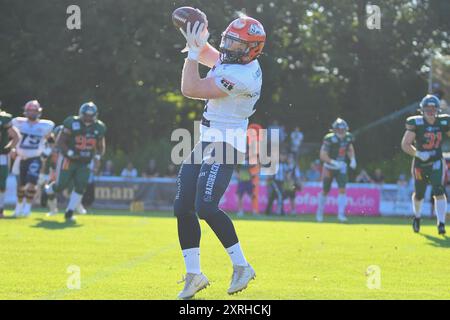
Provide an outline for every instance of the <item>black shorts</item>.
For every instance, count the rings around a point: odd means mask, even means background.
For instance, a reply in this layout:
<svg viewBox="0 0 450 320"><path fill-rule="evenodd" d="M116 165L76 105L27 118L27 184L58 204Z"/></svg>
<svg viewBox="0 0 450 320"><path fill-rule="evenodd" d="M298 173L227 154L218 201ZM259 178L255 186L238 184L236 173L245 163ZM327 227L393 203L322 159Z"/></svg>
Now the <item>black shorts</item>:
<svg viewBox="0 0 450 320"><path fill-rule="evenodd" d="M24 186L29 183L33 184L37 184L42 165L42 161L40 157L36 157L34 158L30 158L25 160L21 160L20 165L19 185Z"/></svg>

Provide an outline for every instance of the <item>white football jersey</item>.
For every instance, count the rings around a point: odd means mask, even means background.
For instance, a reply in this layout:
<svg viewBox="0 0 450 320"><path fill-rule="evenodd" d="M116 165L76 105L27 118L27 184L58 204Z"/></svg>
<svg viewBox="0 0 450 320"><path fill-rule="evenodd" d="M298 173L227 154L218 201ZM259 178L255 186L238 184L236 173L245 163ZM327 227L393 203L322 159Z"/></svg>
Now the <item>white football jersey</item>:
<svg viewBox="0 0 450 320"><path fill-rule="evenodd" d="M54 123L49 120L45 120L41 119L36 122L30 122L27 118L23 117L17 117L12 120L12 125L18 129L22 137L16 147L17 153L22 159L37 157L41 156L46 146L46 138L52 131L54 127Z"/></svg>
<svg viewBox="0 0 450 320"><path fill-rule="evenodd" d="M258 61L255 60L247 64L221 64L220 60L216 64L208 73L207 78L215 78L216 85L229 95L223 98L207 100L203 116L209 123L209 128L201 123L200 130L201 141L211 142L216 141L223 141L228 143L241 152L246 152L246 134L248 123L248 119L255 111L255 105L260 97L262 82L262 72Z"/></svg>

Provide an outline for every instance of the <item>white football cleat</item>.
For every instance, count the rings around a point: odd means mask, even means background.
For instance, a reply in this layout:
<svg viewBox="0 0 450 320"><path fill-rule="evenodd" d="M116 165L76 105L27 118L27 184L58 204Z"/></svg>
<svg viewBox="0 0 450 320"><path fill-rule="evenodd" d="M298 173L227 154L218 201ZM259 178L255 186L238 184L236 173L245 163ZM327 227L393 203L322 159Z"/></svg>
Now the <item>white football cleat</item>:
<svg viewBox="0 0 450 320"><path fill-rule="evenodd" d="M184 288L178 295L178 299L189 299L195 296L195 294L209 286L209 282L207 278L204 274L200 273L202 274L187 273L185 277L179 283L185 282L185 284Z"/></svg>
<svg viewBox="0 0 450 320"><path fill-rule="evenodd" d="M255 279L256 275L254 270L249 263L247 266L233 266L233 273L231 283L229 288L227 292L231 295L239 292L247 288L248 284L251 280Z"/></svg>
<svg viewBox="0 0 450 320"><path fill-rule="evenodd" d="M81 203L77 206L76 210L79 214L84 215L88 214L87 213L87 211Z"/></svg>

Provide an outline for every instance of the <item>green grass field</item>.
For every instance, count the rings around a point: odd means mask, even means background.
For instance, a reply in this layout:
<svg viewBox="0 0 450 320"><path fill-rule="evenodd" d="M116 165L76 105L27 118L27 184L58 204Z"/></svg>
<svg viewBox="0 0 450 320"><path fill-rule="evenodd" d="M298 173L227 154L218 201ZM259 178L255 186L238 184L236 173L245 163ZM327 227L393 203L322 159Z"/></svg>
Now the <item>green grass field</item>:
<svg viewBox="0 0 450 320"><path fill-rule="evenodd" d="M423 220L422 234L413 234L409 219L393 218L350 218L349 224L338 224L333 216L328 218L328 222L316 224L311 216L276 218L250 218L237 219L233 216L238 233L247 258L256 270L257 277L243 293L230 297L226 293L232 270L229 258L212 231L202 222L202 270L211 281L211 286L197 295L197 299L450 299L450 238L438 237L434 220ZM93 215L79 216L76 225L64 224L62 215L48 218L42 213L35 213L28 219L0 219L0 299L174 299L183 284L177 284L185 270L177 239L176 220L167 213L130 214L126 212L114 212L98 211ZM366 271L370 265L378 265L381 271L381 288L368 289ZM73 265L80 268L81 290L67 289L68 267Z"/></svg>

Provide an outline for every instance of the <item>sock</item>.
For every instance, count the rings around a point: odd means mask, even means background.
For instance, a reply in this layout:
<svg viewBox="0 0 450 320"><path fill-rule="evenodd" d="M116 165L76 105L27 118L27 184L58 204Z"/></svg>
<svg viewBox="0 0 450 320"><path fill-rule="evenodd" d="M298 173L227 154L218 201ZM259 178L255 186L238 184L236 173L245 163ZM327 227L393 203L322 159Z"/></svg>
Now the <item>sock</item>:
<svg viewBox="0 0 450 320"><path fill-rule="evenodd" d="M247 260L246 260L241 248L240 244L239 242L234 245L226 249L232 261L233 265L240 266L247 266L248 264Z"/></svg>
<svg viewBox="0 0 450 320"><path fill-rule="evenodd" d="M422 200L417 200L416 201L415 196L413 193L412 200L413 211L416 218L420 218L421 216L421 210L423 202L423 198Z"/></svg>
<svg viewBox="0 0 450 320"><path fill-rule="evenodd" d="M435 197L435 210L438 224L440 223L444 223L445 225L447 206L447 202L446 198L442 199L436 199Z"/></svg>
<svg viewBox="0 0 450 320"><path fill-rule="evenodd" d="M182 250L182 252L186 268L186 272L188 273L201 274L200 263L200 249L198 248L192 248L188 249Z"/></svg>
<svg viewBox="0 0 450 320"><path fill-rule="evenodd" d="M74 211L77 207L81 201L82 197L82 195L73 191L71 194L69 202L67 208L68 211Z"/></svg>
<svg viewBox="0 0 450 320"><path fill-rule="evenodd" d="M338 197L338 216L341 217L345 216L345 208L347 203L347 199L345 194L339 194Z"/></svg>
<svg viewBox="0 0 450 320"><path fill-rule="evenodd" d="M326 196L322 193L319 194L318 202L318 206L317 213L319 214L323 214L326 201Z"/></svg>

